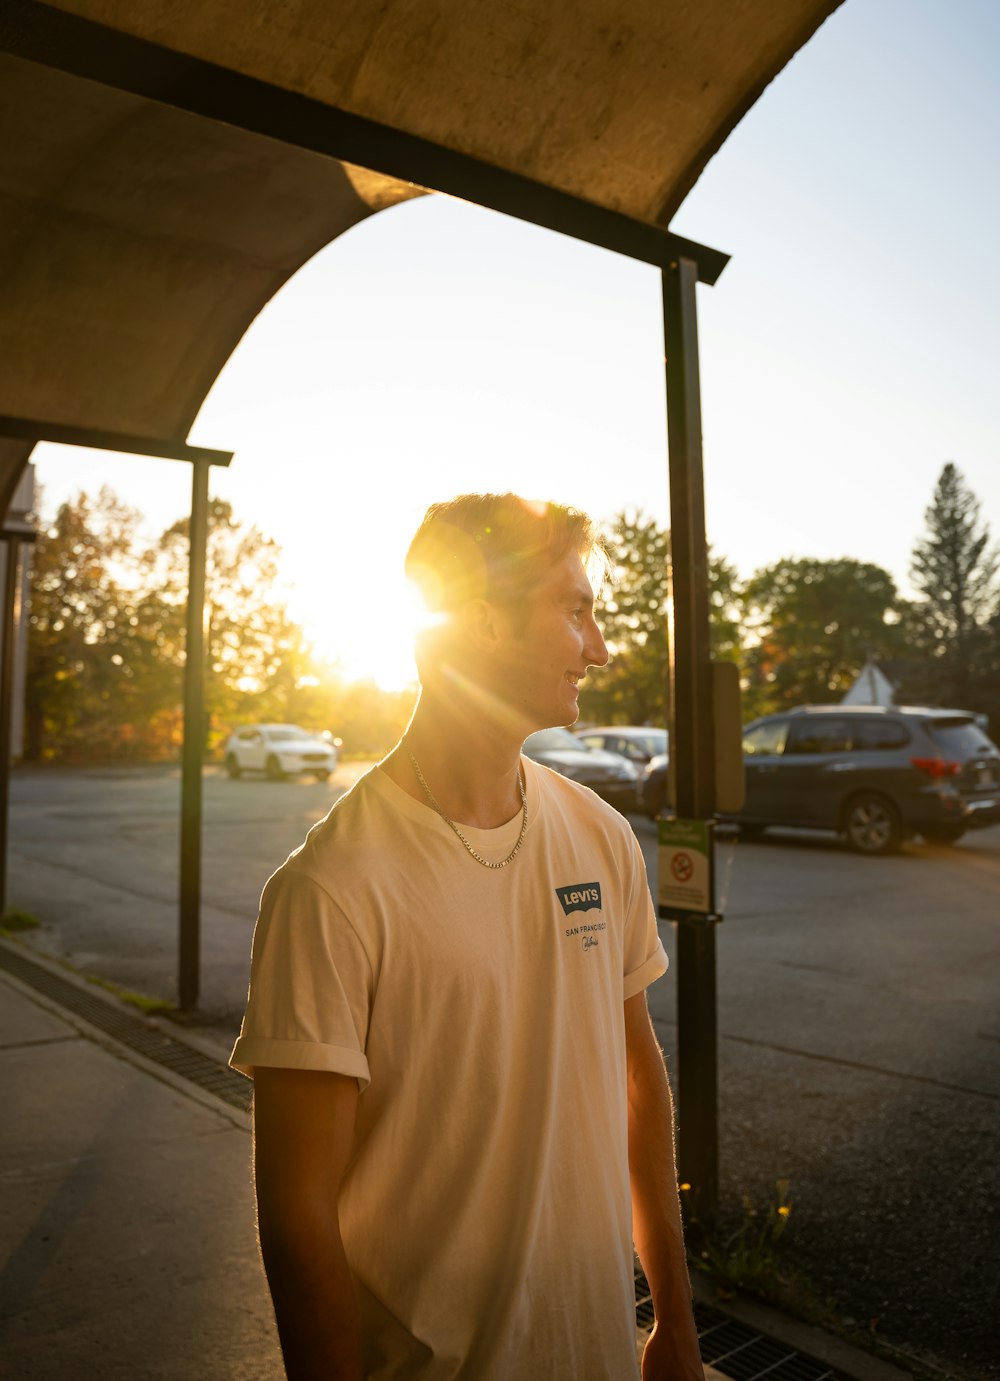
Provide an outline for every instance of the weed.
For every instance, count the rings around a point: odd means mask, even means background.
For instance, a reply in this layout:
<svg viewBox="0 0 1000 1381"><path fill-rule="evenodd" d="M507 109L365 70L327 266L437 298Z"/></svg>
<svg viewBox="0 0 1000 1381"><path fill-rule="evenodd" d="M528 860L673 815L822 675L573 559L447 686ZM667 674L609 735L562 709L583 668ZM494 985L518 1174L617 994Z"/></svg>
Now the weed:
<svg viewBox="0 0 1000 1381"><path fill-rule="evenodd" d="M40 924L38 918L26 912L14 907L8 907L0 917L0 933L11 934L36 929Z"/></svg>
<svg viewBox="0 0 1000 1381"><path fill-rule="evenodd" d="M94 975L86 975L87 981L108 991L126 1003L135 1007L145 1015L171 1015L174 1011L174 1005L167 1000L129 990L110 980Z"/></svg>
<svg viewBox="0 0 1000 1381"><path fill-rule="evenodd" d="M691 1268L710 1278L720 1299L730 1298L738 1291L755 1296L810 1322L829 1326L836 1314L833 1300L819 1301L809 1281L784 1261L779 1248L790 1219L793 1205L789 1195L790 1182L786 1179L778 1179L773 1196L759 1209L748 1194L743 1196L741 1217L737 1226L731 1231L702 1224L692 1210L686 1214L692 1251L690 1257ZM682 1194L689 1192L689 1187L681 1185Z"/></svg>
<svg viewBox="0 0 1000 1381"><path fill-rule="evenodd" d="M775 1197L759 1210L748 1195L743 1195L741 1220L734 1230L723 1236L699 1224L694 1216L690 1217L700 1249L692 1260L693 1267L727 1288L761 1293L778 1280L778 1245L786 1229L792 1209L788 1180L777 1180Z"/></svg>

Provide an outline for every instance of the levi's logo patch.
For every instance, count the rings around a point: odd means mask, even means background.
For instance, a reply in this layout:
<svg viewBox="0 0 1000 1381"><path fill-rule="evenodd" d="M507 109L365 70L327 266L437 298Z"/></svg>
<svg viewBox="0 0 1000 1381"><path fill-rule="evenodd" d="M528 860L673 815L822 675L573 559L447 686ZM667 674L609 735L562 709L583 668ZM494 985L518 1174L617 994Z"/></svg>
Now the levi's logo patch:
<svg viewBox="0 0 1000 1381"><path fill-rule="evenodd" d="M598 881L572 884L554 889L566 916L575 911L602 910L601 886Z"/></svg>

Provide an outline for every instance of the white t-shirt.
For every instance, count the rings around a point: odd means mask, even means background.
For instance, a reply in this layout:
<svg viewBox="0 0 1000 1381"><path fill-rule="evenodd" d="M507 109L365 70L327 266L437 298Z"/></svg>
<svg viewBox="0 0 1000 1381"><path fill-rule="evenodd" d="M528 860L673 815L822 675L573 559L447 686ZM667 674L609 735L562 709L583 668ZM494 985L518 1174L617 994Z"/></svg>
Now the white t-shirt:
<svg viewBox="0 0 1000 1381"><path fill-rule="evenodd" d="M255 934L248 1007L231 1063L250 1075L255 1065L333 1071L356 1076L361 1087L354 1152L342 1185L339 1220L361 1310L366 1377L409 1381L621 1381L637 1377L628 1166L624 1002L666 971L641 853L627 822L590 791L524 759L529 821L520 853L506 869L488 870L470 856L445 821L375 768L360 780L266 884ZM521 815L497 830L462 830L490 860L506 857L520 832Z"/></svg>

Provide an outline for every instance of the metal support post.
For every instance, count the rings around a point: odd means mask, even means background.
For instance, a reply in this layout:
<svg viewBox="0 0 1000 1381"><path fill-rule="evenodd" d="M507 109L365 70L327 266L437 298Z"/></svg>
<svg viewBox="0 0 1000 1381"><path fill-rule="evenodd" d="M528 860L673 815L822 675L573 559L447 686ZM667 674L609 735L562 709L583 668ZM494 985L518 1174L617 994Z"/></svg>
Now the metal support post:
<svg viewBox="0 0 1000 1381"><path fill-rule="evenodd" d="M184 710L182 764L182 798L180 862L179 975L178 980L179 1006L186 1011L198 1006L200 969L200 912L202 808L202 780L204 745L205 594L208 527L209 462L197 460L192 466L192 496L189 536L189 570L184 681Z"/></svg>
<svg viewBox="0 0 1000 1381"><path fill-rule="evenodd" d="M678 819L709 820L714 812L714 762L707 542L705 524L698 346L695 291L699 268L693 260L680 257L663 270L669 462L672 627L670 707L670 754L675 796L673 804ZM710 919L695 917L677 922L678 1068L678 1168L681 1181L691 1185L691 1206L702 1223L709 1224L716 1215L718 1195L718 1113L715 925Z"/></svg>
<svg viewBox="0 0 1000 1381"><path fill-rule="evenodd" d="M0 916L6 910L7 900L8 830L12 718L13 714L14 675L20 543L16 536L7 534L2 613L2 650L0 654Z"/></svg>

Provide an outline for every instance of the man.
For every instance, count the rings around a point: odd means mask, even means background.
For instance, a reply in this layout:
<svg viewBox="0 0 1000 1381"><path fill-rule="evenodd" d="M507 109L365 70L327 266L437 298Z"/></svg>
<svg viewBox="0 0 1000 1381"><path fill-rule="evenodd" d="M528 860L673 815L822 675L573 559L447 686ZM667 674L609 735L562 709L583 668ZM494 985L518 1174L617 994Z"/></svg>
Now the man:
<svg viewBox="0 0 1000 1381"><path fill-rule="evenodd" d="M620 1381L637 1375L632 1267L632 1235L651 1286L657 1321L642 1361L643 1381L702 1381L677 1202L669 1086L646 1008L645 987L666 970L640 852L627 823L592 793L520 756L529 731L576 721L579 685L589 668L608 662L585 564L597 547L589 519L574 510L503 495L466 495L430 509L407 554L407 569L437 617L418 643L419 701L402 742L341 800L266 885L254 941L249 1002L232 1063L255 1078L255 1164L260 1240L288 1375L293 1380Z"/></svg>

